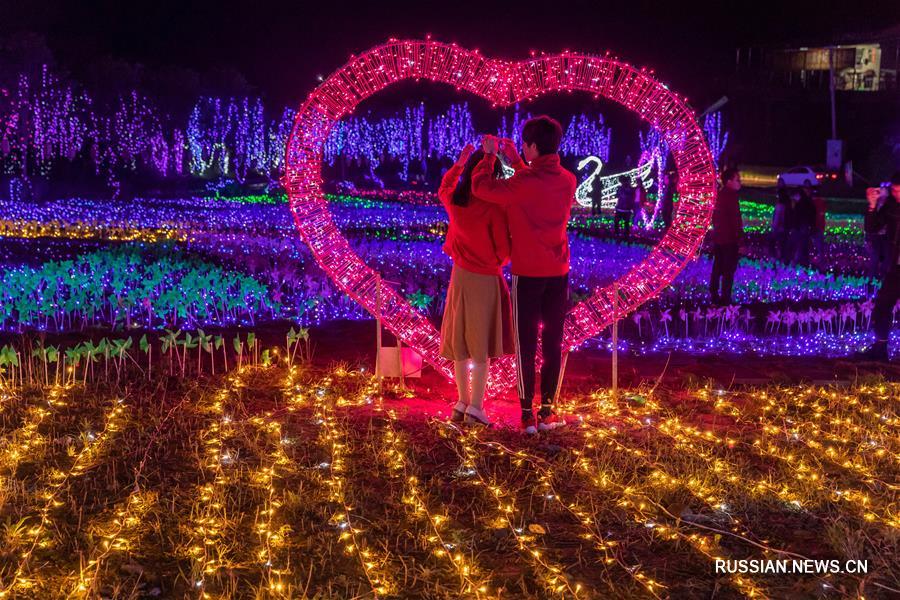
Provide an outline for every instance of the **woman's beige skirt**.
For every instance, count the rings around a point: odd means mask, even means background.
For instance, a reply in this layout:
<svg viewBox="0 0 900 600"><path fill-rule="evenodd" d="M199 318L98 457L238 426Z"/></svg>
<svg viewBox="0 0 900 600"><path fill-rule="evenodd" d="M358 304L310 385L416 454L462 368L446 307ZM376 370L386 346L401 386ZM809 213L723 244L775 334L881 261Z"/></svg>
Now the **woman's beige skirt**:
<svg viewBox="0 0 900 600"><path fill-rule="evenodd" d="M500 276L484 275L471 272L454 265L447 294L441 332L441 356L453 360L464 360L471 359L477 362L484 362L490 358L495 358L514 352L512 329L510 297L506 281Z"/></svg>

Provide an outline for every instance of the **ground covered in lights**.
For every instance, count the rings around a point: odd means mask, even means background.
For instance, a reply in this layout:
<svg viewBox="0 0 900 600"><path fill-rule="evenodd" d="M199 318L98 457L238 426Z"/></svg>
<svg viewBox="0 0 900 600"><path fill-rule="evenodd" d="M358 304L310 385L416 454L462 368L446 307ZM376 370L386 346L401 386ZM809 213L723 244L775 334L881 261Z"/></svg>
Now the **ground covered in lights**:
<svg viewBox="0 0 900 600"><path fill-rule="evenodd" d="M775 386L722 388L715 384L631 387L617 397L584 381L564 392L565 409L579 421L570 428L525 439L509 426L516 407L506 400L492 405L501 422L493 429L459 429L446 423L448 390L430 379L410 380L406 392L391 384L381 394L368 371L354 367L269 365L254 359L226 375L179 376L176 360L151 365L143 377L135 367L93 372L56 386L6 385L0 405L0 521L0 597L39 598L207 597L212 598L363 597L604 598L672 597L887 598L900 592L898 477L898 385L861 380L848 387ZM714 573L715 559L867 560L868 574L768 575Z"/></svg>

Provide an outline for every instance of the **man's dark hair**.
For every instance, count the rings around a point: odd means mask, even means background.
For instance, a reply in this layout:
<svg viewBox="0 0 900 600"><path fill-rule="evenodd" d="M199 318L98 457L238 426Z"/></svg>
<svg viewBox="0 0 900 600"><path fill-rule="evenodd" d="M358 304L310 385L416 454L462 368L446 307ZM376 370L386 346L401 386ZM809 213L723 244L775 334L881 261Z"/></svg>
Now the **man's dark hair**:
<svg viewBox="0 0 900 600"><path fill-rule="evenodd" d="M900 171L896 171L892 176L890 180L891 185L900 185Z"/></svg>
<svg viewBox="0 0 900 600"><path fill-rule="evenodd" d="M544 155L557 153L563 134L562 128L559 122L548 116L542 115L528 120L525 123L522 130L522 139L526 144L536 144L539 155Z"/></svg>
<svg viewBox="0 0 900 600"><path fill-rule="evenodd" d="M732 167L728 167L722 171L721 180L722 178L722 184L725 185L733 179L739 174L739 169Z"/></svg>

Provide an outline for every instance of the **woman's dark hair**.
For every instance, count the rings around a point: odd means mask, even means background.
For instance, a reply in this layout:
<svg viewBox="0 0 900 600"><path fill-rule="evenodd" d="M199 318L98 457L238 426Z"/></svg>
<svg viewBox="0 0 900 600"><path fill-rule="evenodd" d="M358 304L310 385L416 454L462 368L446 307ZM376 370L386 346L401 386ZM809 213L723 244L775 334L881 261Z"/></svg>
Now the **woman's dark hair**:
<svg viewBox="0 0 900 600"><path fill-rule="evenodd" d="M477 150L470 155L464 167L456 187L452 196L452 203L457 206L465 207L469 205L472 195L472 174L475 167L485 155L482 150ZM499 178L502 174L502 166L500 160L496 158L493 173L494 178Z"/></svg>
<svg viewBox="0 0 900 600"><path fill-rule="evenodd" d="M542 115L528 120L525 123L522 130L522 138L525 143L536 145L539 155L544 155L557 153L563 136L562 128L559 122L548 116Z"/></svg>

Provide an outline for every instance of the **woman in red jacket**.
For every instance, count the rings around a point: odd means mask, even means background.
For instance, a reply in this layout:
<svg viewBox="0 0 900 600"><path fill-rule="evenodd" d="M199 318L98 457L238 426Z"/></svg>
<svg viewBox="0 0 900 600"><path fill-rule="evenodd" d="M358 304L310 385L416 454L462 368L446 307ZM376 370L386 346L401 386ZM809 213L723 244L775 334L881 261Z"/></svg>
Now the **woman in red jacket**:
<svg viewBox="0 0 900 600"><path fill-rule="evenodd" d="M482 409L490 359L513 353L509 291L500 271L510 254L509 234L505 213L501 207L484 202L472 194L472 171L483 157L483 151L474 152L473 145L466 145L456 162L443 177L438 195L449 216L449 226L443 250L453 259L453 265L441 330L441 355L454 361L455 375L459 398L453 410L452 421L490 425L490 420ZM503 171L498 162L493 175L498 178Z"/></svg>

